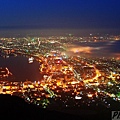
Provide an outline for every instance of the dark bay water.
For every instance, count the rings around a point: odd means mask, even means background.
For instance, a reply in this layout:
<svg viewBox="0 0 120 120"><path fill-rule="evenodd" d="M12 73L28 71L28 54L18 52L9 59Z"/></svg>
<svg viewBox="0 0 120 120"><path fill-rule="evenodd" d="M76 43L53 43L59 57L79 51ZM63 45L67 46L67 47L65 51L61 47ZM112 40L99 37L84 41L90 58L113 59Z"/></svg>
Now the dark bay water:
<svg viewBox="0 0 120 120"><path fill-rule="evenodd" d="M35 61L32 63L31 64L28 62L28 58L22 56L18 56L16 57L12 57L6 58L0 57L0 67L7 67L9 70L14 75L14 79L12 80L19 81L25 81L27 79L32 81L39 80L42 78L41 74L39 72L39 63L36 61Z"/></svg>

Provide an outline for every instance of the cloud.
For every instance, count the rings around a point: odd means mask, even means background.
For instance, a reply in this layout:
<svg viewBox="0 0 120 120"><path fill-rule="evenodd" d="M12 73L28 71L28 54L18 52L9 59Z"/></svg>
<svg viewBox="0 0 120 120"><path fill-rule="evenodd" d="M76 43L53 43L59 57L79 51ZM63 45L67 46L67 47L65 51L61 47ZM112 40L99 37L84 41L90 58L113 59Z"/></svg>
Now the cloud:
<svg viewBox="0 0 120 120"><path fill-rule="evenodd" d="M77 47L74 47L67 50L75 53L91 53L92 47L87 47L89 46L84 47L80 46L81 47L75 46Z"/></svg>
<svg viewBox="0 0 120 120"><path fill-rule="evenodd" d="M116 41L112 41L104 42L97 42L95 43L93 42L85 44L87 43L79 43L79 45L71 45L67 50L68 53L69 51L69 54L74 55L79 55L77 54L84 55L94 57L120 57L120 49L119 44L120 46L120 40Z"/></svg>

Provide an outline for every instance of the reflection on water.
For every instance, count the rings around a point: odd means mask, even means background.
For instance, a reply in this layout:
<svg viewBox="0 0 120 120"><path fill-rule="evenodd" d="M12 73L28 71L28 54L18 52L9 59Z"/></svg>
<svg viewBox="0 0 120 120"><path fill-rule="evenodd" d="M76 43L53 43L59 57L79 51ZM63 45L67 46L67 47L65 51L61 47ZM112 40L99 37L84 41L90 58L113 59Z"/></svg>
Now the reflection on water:
<svg viewBox="0 0 120 120"><path fill-rule="evenodd" d="M11 73L15 76L14 80L17 81L25 81L27 79L32 81L39 80L42 78L41 74L39 72L39 63L36 61L35 61L31 64L29 64L28 59L28 58L22 56L18 56L16 57L12 57L6 58L0 57L0 67L7 67Z"/></svg>

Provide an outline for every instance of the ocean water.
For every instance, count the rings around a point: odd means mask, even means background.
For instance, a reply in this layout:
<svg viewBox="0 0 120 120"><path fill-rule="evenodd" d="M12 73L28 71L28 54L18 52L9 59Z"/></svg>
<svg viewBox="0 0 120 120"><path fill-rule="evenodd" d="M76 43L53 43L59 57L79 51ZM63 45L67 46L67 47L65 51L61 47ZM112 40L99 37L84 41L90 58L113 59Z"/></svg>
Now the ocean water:
<svg viewBox="0 0 120 120"><path fill-rule="evenodd" d="M14 78L13 80L16 81L22 81L29 80L33 81L37 80L36 81L41 79L42 77L40 73L39 72L39 63L36 61L32 62L34 63L30 63L29 64L28 59L29 58L21 56L13 57L14 56L7 58L0 57L0 67L7 67L12 74L13 74Z"/></svg>

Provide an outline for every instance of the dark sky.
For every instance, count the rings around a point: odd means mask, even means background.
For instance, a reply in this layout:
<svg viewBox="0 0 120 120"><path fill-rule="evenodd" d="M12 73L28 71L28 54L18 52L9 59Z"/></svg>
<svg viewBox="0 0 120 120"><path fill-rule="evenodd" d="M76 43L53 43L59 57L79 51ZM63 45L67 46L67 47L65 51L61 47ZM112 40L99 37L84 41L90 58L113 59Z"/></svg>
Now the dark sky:
<svg viewBox="0 0 120 120"><path fill-rule="evenodd" d="M39 28L55 28L55 29L59 28L74 29L78 28L81 29L120 29L120 0L0 0L0 28L14 27L18 27Z"/></svg>

